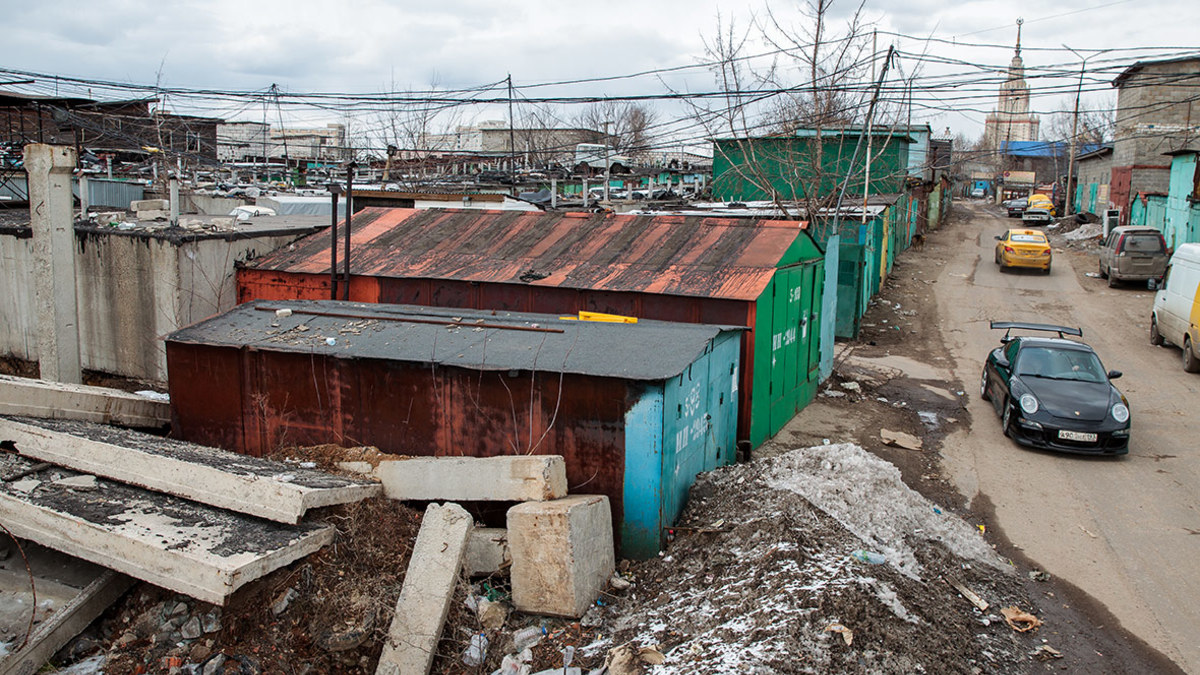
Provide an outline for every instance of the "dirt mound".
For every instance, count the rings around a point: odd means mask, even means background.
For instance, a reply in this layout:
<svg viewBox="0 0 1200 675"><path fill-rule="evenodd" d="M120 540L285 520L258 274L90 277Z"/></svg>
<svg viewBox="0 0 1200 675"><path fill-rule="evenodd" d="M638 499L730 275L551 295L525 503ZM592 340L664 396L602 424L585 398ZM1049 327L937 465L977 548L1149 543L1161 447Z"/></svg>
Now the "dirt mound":
<svg viewBox="0 0 1200 675"><path fill-rule="evenodd" d="M776 672L913 673L1028 672L1028 652L1041 644L1032 634L1016 635L998 612L1004 606L1033 607L1019 580L971 527L905 487L894 467L852 445L835 445L801 450L703 475L692 490L689 503L665 556L631 567L637 587L629 602L611 607L605 622L611 637L584 650L589 653L621 644L657 645L667 658L654 672ZM980 611L949 584L959 583L989 603L988 611ZM876 513L880 502L897 505L885 514ZM858 558L885 560L876 565ZM802 492L823 504L816 507Z"/></svg>

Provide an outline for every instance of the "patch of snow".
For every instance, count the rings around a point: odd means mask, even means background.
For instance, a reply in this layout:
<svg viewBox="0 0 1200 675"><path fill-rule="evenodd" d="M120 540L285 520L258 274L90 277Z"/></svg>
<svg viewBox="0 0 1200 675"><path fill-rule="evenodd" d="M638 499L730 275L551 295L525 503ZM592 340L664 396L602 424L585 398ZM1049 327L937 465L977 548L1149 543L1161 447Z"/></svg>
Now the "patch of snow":
<svg viewBox="0 0 1200 675"><path fill-rule="evenodd" d="M933 504L905 484L897 467L851 443L797 449L776 458L767 474L767 486L797 493L841 523L868 547L885 555L890 565L910 578L919 579L920 566L907 539L913 537L941 541L953 554L1003 570L1008 568L974 528L955 516L935 513Z"/></svg>
<svg viewBox="0 0 1200 675"><path fill-rule="evenodd" d="M159 392L151 390L141 390L134 392L136 395L156 401L169 402L170 400L169 394L163 392Z"/></svg>

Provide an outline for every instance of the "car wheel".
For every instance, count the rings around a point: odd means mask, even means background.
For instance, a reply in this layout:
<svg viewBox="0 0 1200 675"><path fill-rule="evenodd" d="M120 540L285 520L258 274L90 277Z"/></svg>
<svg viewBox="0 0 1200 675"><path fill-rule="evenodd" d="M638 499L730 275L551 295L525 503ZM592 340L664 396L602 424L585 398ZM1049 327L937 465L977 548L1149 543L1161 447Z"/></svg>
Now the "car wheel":
<svg viewBox="0 0 1200 675"><path fill-rule="evenodd" d="M1109 288L1117 288L1120 282L1112 273L1110 268L1107 275L1107 280Z"/></svg>
<svg viewBox="0 0 1200 675"><path fill-rule="evenodd" d="M1200 360L1195 356L1190 338L1190 336L1184 338L1182 349L1182 356L1183 368L1186 372L1193 373L1200 372Z"/></svg>
<svg viewBox="0 0 1200 675"><path fill-rule="evenodd" d="M1106 280L1109 276L1108 272L1105 268L1102 263L1098 263L1098 268L1099 277Z"/></svg>
<svg viewBox="0 0 1200 675"><path fill-rule="evenodd" d="M1164 344L1164 340L1158 329L1156 319L1152 316L1150 331L1150 343L1155 346L1161 346Z"/></svg>
<svg viewBox="0 0 1200 675"><path fill-rule="evenodd" d="M986 401L990 400L990 397L988 393L988 380L986 366L981 375L980 394L981 398Z"/></svg>
<svg viewBox="0 0 1200 675"><path fill-rule="evenodd" d="M1047 265L1047 266L1044 271L1044 274L1048 276L1049 275L1051 274L1051 265Z"/></svg>
<svg viewBox="0 0 1200 675"><path fill-rule="evenodd" d="M1002 431L1005 436L1012 437L1012 406L1011 402L1006 400L1005 403L1002 419Z"/></svg>

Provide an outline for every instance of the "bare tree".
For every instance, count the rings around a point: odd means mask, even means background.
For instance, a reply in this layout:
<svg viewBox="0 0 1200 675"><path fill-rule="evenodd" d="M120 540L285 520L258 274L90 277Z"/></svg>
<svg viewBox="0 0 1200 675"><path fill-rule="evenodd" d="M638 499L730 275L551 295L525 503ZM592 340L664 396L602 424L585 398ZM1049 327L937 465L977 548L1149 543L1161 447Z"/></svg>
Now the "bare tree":
<svg viewBox="0 0 1200 675"><path fill-rule="evenodd" d="M615 152L629 155L636 158L652 150L655 140L654 128L658 118L658 112L639 103L615 101L602 101L588 105L575 118L576 124L583 128L607 132L609 136L609 144Z"/></svg>
<svg viewBox="0 0 1200 675"><path fill-rule="evenodd" d="M1115 127L1115 103L1111 96L1098 102L1090 104L1081 100L1076 135L1077 147L1086 147L1090 145L1099 145L1112 140ZM1069 143L1072 131L1074 111L1073 101L1067 101L1062 103L1056 111L1049 116L1048 124L1043 127L1043 139L1049 141L1060 141Z"/></svg>
<svg viewBox="0 0 1200 675"><path fill-rule="evenodd" d="M862 133L843 134L843 127L872 118L872 125L887 128L878 94L890 60L883 61L880 82L869 82L870 37L859 6L842 26L834 26L831 17L832 0L808 0L804 20L797 26L784 25L769 8L764 18L745 31L718 18L717 32L705 44L720 90L725 94L718 107L694 104L694 117L718 140L713 151L729 165L729 178L748 191L766 195L780 212L796 218L807 218L820 239L829 234L837 219L826 217L845 194L861 193L864 177L861 170L884 152L883 143L876 144L870 157ZM760 39L776 48L777 57L766 67L753 68L745 48ZM833 136L846 142L826 143Z"/></svg>
<svg viewBox="0 0 1200 675"><path fill-rule="evenodd" d="M390 99L383 109L366 122L374 157L382 155L388 158L389 169L395 161L408 173L422 174L434 167L436 155L455 150L451 130L461 122L460 108L443 103L434 103L421 100L423 93L397 87L393 77L389 87ZM441 89L436 73L428 86L429 92Z"/></svg>

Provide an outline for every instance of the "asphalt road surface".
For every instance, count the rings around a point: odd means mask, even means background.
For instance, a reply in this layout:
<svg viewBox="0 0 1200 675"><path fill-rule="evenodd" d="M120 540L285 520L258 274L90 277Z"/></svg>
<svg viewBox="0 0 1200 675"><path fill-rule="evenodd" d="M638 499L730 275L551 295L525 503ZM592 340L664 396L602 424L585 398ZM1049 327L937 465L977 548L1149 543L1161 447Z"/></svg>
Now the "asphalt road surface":
<svg viewBox="0 0 1200 675"><path fill-rule="evenodd" d="M1103 280L1083 277L1079 272L1095 270L1095 259L1056 253L1051 276L1033 270L1001 273L993 261L994 235L1018 224L979 204L959 204L974 215L943 234L956 247L934 285L943 336L953 359L956 376L971 390L972 429L948 437L943 448L946 469L967 499L983 495L994 504L996 521L1010 541L1051 573L1072 583L1106 606L1126 627L1190 673L1200 671L1200 375L1183 372L1177 348L1150 346L1147 325L1154 295L1142 287L1110 289ZM1125 373L1116 383L1129 399L1133 418L1130 453L1121 459L1078 457L1025 449L1003 436L992 406L978 397L978 384L984 360L1003 333L988 329L988 320L1032 321L1082 327L1085 341L1094 347L1106 367Z"/></svg>

